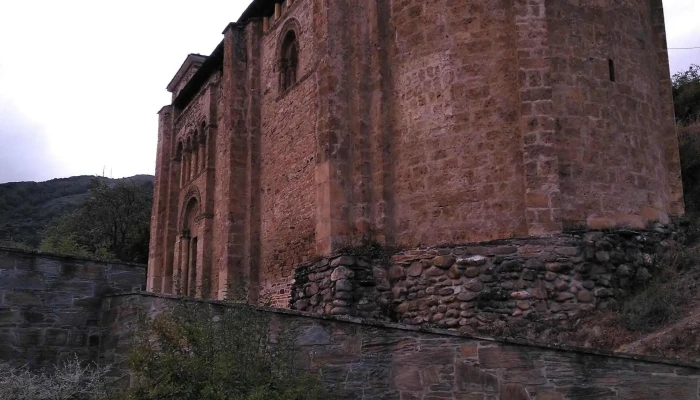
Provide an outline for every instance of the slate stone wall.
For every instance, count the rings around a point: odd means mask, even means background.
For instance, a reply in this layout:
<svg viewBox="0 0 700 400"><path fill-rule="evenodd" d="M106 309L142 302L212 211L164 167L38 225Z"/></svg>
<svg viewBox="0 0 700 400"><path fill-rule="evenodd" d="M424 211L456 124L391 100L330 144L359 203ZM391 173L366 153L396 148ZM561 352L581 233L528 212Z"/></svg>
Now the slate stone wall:
<svg viewBox="0 0 700 400"><path fill-rule="evenodd" d="M700 370L697 366L671 364L648 358L638 359L627 356L579 351L569 351L520 343L480 339L444 330L418 329L390 323L360 321L349 317L326 317L286 310L261 309L273 319L271 325L296 328L300 367L321 375L324 382L339 399L433 400L437 399L482 400L648 399L700 400ZM174 306L180 300L176 298L144 293L110 296L104 302L103 360L116 364L115 375L121 378L121 384L128 384L131 377L125 361L138 317L142 312L152 316ZM226 305L209 302L220 311Z"/></svg>
<svg viewBox="0 0 700 400"><path fill-rule="evenodd" d="M74 354L85 360L96 360L100 342L99 319L103 295L140 290L145 284L146 266L108 263L47 255L0 248L0 362L5 361L27 365L33 368L50 367L59 361Z"/></svg>
<svg viewBox="0 0 700 400"><path fill-rule="evenodd" d="M531 340L564 341L565 334L574 330L579 317L596 309L614 309L620 301L648 282L664 263L658 261L676 248L677 231L658 224L651 229L643 231L596 231L539 238L513 239L467 245L412 249L395 254L390 261L372 260L362 256L339 255L301 266L297 271L290 308L322 314L346 315L395 321L414 326L431 326L456 330L460 332L523 337Z"/></svg>

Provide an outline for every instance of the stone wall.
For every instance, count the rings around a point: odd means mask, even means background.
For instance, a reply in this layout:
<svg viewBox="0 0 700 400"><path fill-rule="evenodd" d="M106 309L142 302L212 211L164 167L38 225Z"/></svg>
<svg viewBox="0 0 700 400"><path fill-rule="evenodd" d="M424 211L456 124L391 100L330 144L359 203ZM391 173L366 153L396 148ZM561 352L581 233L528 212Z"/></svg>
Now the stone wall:
<svg viewBox="0 0 700 400"><path fill-rule="evenodd" d="M650 280L659 267L655 261L673 249L678 234L659 224L650 231L595 231L542 238L513 239L469 245L414 249L396 253L388 263L361 256L341 255L301 266L297 273L291 308L323 314L344 315L385 319L416 326L434 326L469 333L526 337L533 340L559 340L575 327L580 317L593 310L612 309L635 288Z"/></svg>
<svg viewBox="0 0 700 400"><path fill-rule="evenodd" d="M617 400L652 399L700 400L700 369L696 366L685 366L617 355L577 351L563 351L553 348L473 338L442 330L423 330L387 323L361 323L349 317L320 317L292 311L264 309L273 321L272 326L285 326L296 330L300 367L319 374L338 399L363 399L428 400L443 399L466 400L528 400L603 399ZM104 302L104 339L102 347L104 361L116 363L115 373L125 385L131 377L124 361L130 345L137 317L142 311L152 316L175 305L178 299L150 294L129 294L109 297ZM224 305L214 304L220 310Z"/></svg>
<svg viewBox="0 0 700 400"><path fill-rule="evenodd" d="M116 264L47 255L0 248L0 360L26 364L33 368L48 367L65 357L75 354L84 360L96 360L100 342L99 318L103 295L141 290L146 278L146 268L141 265Z"/></svg>
<svg viewBox="0 0 700 400"><path fill-rule="evenodd" d="M277 305L284 306L288 297L295 266L315 253L315 227L316 197L314 189L316 140L314 119L318 108L316 68L317 64L316 49L317 43L314 30L314 12L312 0L296 0L291 7L285 8L281 18L270 23L270 29L263 34L258 45L260 57L260 84L263 89L260 95L261 117L260 142L259 162L260 186L253 196L260 210L259 230L260 252L260 291ZM285 91L280 85L280 62L282 41L290 31L294 32L299 48L297 74L297 82Z"/></svg>
<svg viewBox="0 0 700 400"><path fill-rule="evenodd" d="M565 226L586 225L593 226L623 224L627 226L643 226L646 221L663 219L665 214L682 214L682 196L679 192L680 176L676 170L678 151L673 115L668 109L669 74L665 57L660 57L658 48L665 48L665 38L658 36L657 28L663 30L663 12L660 1L586 2L585 6L578 0L548 0L543 8L551 55L551 92L553 113L555 117L561 200L561 218Z"/></svg>

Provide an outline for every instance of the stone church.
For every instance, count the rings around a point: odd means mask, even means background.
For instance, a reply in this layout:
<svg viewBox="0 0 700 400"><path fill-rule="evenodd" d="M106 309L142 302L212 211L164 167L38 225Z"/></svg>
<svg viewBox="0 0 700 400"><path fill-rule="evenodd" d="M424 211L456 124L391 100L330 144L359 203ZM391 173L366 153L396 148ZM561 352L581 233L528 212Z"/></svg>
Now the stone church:
<svg viewBox="0 0 700 400"><path fill-rule="evenodd" d="M245 282L251 299L265 296L281 307L288 305L296 265L366 240L407 248L530 237L547 237L582 228L643 227L650 222L663 222L684 212L661 0L366 0L254 0L238 20L224 28L222 41L209 56L189 54L167 87L173 102L160 110L148 280L149 291L222 299L230 288Z"/></svg>

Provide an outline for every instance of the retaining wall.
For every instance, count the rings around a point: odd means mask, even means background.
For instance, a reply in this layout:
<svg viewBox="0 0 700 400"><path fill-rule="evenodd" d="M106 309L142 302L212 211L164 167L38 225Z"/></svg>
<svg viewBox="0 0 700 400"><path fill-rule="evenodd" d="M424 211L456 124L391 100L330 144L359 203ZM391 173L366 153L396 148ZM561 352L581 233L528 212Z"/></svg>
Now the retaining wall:
<svg viewBox="0 0 700 400"><path fill-rule="evenodd" d="M141 290L145 284L146 267L141 265L109 263L27 252L0 248L0 362L7 361L19 364L27 364L30 368L50 367L65 357L76 355L81 359L97 361L101 333L99 323L103 295Z"/></svg>
<svg viewBox="0 0 700 400"><path fill-rule="evenodd" d="M700 369L692 365L677 365L652 359L585 351L569 351L529 344L483 339L444 330L424 329L376 321L364 321L349 317L316 316L291 310L259 309L271 318L271 327L283 326L296 330L300 367L319 374L338 399L355 399L434 400L438 399L483 400L650 399L699 400L700 396ZM151 316L175 306L180 299L155 294L129 294L108 297L104 304L104 338L102 349L104 360L117 366L115 373L126 385L131 378L125 361L139 316L143 314ZM208 302L220 312L226 305Z"/></svg>
<svg viewBox="0 0 700 400"><path fill-rule="evenodd" d="M558 335L574 330L580 317L594 310L615 308L619 301L650 280L664 265L663 259L675 251L679 233L660 224L651 229L642 231L618 230L566 234L541 238L512 239L474 244L415 249L400 252L384 260L361 255L341 254L304 265L297 269L291 302L292 309L332 315L346 315L395 321L414 326L432 326L457 330L462 333L517 336L535 340L557 340Z"/></svg>

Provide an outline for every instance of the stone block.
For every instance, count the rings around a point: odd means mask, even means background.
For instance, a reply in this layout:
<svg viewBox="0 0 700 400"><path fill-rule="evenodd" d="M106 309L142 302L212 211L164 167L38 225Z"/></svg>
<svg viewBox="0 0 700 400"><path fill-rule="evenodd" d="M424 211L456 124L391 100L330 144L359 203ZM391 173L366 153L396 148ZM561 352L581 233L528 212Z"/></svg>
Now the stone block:
<svg viewBox="0 0 700 400"><path fill-rule="evenodd" d="M394 265L389 268L388 275L390 280L398 280L404 277L405 276L404 269L402 266L396 265Z"/></svg>
<svg viewBox="0 0 700 400"><path fill-rule="evenodd" d="M534 400L566 400L565 396L561 393L555 391L549 390L540 390L542 391L538 391L537 395Z"/></svg>
<svg viewBox="0 0 700 400"><path fill-rule="evenodd" d="M484 256L479 255L475 255L477 256L473 256L464 258L459 258L456 262L461 265L476 266L480 266L486 264L488 260L488 258Z"/></svg>
<svg viewBox="0 0 700 400"><path fill-rule="evenodd" d="M588 303L592 302L594 301L594 297L592 293L590 291L586 290L582 290L577 293L577 298L579 302Z"/></svg>
<svg viewBox="0 0 700 400"><path fill-rule="evenodd" d="M462 301L471 301L479 297L479 293L467 291L463 292L462 292L457 295L457 300Z"/></svg>
<svg viewBox="0 0 700 400"><path fill-rule="evenodd" d="M472 266L465 269L464 274L465 277L470 278L474 278L480 275L481 270L477 267Z"/></svg>
<svg viewBox="0 0 700 400"><path fill-rule="evenodd" d="M90 262L82 263L77 263L67 262L63 263L62 274L63 278L72 279L77 278L79 279L96 280L102 279L105 272L106 265L102 264L98 264Z"/></svg>
<svg viewBox="0 0 700 400"><path fill-rule="evenodd" d="M454 258L450 256L438 256L434 258L433 257L432 264L435 266L444 269L446 269L452 266L455 262L455 258Z"/></svg>
<svg viewBox="0 0 700 400"><path fill-rule="evenodd" d="M87 343L87 333L83 330L74 330L76 329L68 331L68 337L66 343L67 347L85 347ZM99 336L95 335L98 339L99 344Z"/></svg>
<svg viewBox="0 0 700 400"><path fill-rule="evenodd" d="M331 315L348 315L350 312L349 308L345 307L335 307L330 310Z"/></svg>
<svg viewBox="0 0 700 400"><path fill-rule="evenodd" d="M482 282L478 280L474 279L470 279L472 280L469 280L464 283L464 287L468 290L474 292L479 292L483 290L484 286Z"/></svg>
<svg viewBox="0 0 700 400"><path fill-rule="evenodd" d="M62 346L66 345L68 338L68 330L63 329L48 328L44 330L44 345L49 346Z"/></svg>
<svg viewBox="0 0 700 400"><path fill-rule="evenodd" d="M31 309L25 309L21 311L24 319L28 324L34 324L48 321L47 318L48 311L43 311Z"/></svg>
<svg viewBox="0 0 700 400"><path fill-rule="evenodd" d="M341 279L336 281L335 288L336 291L344 291L351 292L353 288L353 286L350 280L346 279Z"/></svg>
<svg viewBox="0 0 700 400"><path fill-rule="evenodd" d="M12 325L22 323L25 321L20 311L18 310L8 308L0 308L0 326L7 325Z"/></svg>
<svg viewBox="0 0 700 400"><path fill-rule="evenodd" d="M345 255L334 258L331 262L331 267L335 268L341 266L349 267L355 265L356 261L354 257Z"/></svg>
<svg viewBox="0 0 700 400"><path fill-rule="evenodd" d="M526 389L522 385L512 384L507 384L501 387L500 392L499 400L531 400Z"/></svg>
<svg viewBox="0 0 700 400"><path fill-rule="evenodd" d="M37 292L31 291L16 290L12 290L5 293L5 303L9 306L38 306L42 305L42 301Z"/></svg>
<svg viewBox="0 0 700 400"><path fill-rule="evenodd" d="M499 382L497 377L491 374L485 372L480 369L461 361L457 361L455 364L455 381L457 389L462 392L471 391L480 391L494 393L498 391L499 386Z"/></svg>
<svg viewBox="0 0 700 400"><path fill-rule="evenodd" d="M305 295L309 297L312 296L316 295L319 291L320 289L318 285L314 282L312 282L306 287L305 291Z"/></svg>
<svg viewBox="0 0 700 400"><path fill-rule="evenodd" d="M82 298L75 298L73 302L73 306L77 308L81 308L91 310L100 310L102 302L102 298L98 297L84 297Z"/></svg>
<svg viewBox="0 0 700 400"><path fill-rule="evenodd" d="M40 328L23 328L15 331L18 343L20 347L25 348L36 347L41 345L43 341L43 330Z"/></svg>
<svg viewBox="0 0 700 400"><path fill-rule="evenodd" d="M330 344L331 340L331 336L328 330L319 325L313 325L301 333L297 340L297 344L301 346L314 345L325 345Z"/></svg>
<svg viewBox="0 0 700 400"><path fill-rule="evenodd" d="M394 369L392 373L391 383L391 387L399 390L416 391L416 392L422 390L420 371L418 367L409 365L404 365Z"/></svg>
<svg viewBox="0 0 700 400"><path fill-rule="evenodd" d="M36 290L46 290L46 283L43 277L39 274L35 272L21 272L23 273L14 274L6 278L0 279L2 285L5 289L33 291Z"/></svg>
<svg viewBox="0 0 700 400"><path fill-rule="evenodd" d="M426 270L425 274L430 277L440 276L444 274L445 273L444 270L436 266L432 266Z"/></svg>
<svg viewBox="0 0 700 400"><path fill-rule="evenodd" d="M462 270L455 264L450 267L448 271L448 277L451 279L458 279L460 278L462 274Z"/></svg>
<svg viewBox="0 0 700 400"><path fill-rule="evenodd" d="M55 325L58 326L76 327L85 326L87 318L87 313L84 311L60 311L56 313L57 315Z"/></svg>
<svg viewBox="0 0 700 400"><path fill-rule="evenodd" d="M333 281L337 281L341 279L350 279L354 277L355 276L355 272L342 265L340 265L334 269L331 275L331 280Z"/></svg>
<svg viewBox="0 0 700 400"><path fill-rule="evenodd" d="M413 277L418 277L422 274L423 268L423 264L420 262L413 262L408 270L408 276Z"/></svg>

